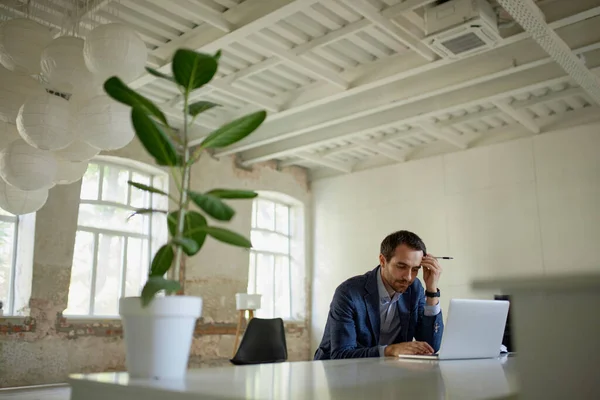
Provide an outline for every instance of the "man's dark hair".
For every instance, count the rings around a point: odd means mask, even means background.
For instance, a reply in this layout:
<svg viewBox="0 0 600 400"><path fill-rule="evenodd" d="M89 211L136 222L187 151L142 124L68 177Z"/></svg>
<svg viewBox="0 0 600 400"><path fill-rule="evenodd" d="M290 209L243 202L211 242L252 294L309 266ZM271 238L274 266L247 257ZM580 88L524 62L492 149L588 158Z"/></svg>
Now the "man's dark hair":
<svg viewBox="0 0 600 400"><path fill-rule="evenodd" d="M427 254L425 244L419 236L412 232L404 230L400 230L389 235L381 242L380 252L388 262L392 258L396 248L401 245L404 244L413 249L423 251L423 255Z"/></svg>

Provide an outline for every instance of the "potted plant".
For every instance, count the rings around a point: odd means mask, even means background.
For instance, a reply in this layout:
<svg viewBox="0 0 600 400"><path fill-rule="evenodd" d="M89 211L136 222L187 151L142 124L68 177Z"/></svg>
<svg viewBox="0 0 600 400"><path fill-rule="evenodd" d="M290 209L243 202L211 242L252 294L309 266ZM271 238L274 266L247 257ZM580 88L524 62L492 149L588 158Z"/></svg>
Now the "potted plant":
<svg viewBox="0 0 600 400"><path fill-rule="evenodd" d="M131 186L162 196L167 196L177 204L175 210L138 209L134 214L166 213L170 240L156 251L150 266L149 275L140 297L120 298L119 310L123 323L127 366L130 376L137 378L180 379L185 376L196 319L201 316L202 298L179 295L172 296L180 291L179 272L183 257L196 255L201 249L207 236L228 244L245 248L251 247L250 240L225 228L211 225L206 217L223 222L230 221L235 211L223 200L232 199L248 199L256 197L256 192L246 190L216 189L201 193L189 188L190 170L206 150L223 148L241 140L259 127L266 117L265 111L256 112L235 120L210 133L193 152L189 147L188 130L201 113L220 105L205 101L189 102L191 93L211 81L217 71L220 52L213 55L205 54L179 48L172 59L172 76L147 67L148 73L170 82L180 90L182 102L183 127L178 130L172 127L161 109L151 101L130 88L117 77L112 77L105 82L104 89L113 99L131 107L131 119L137 137L158 165L168 167L177 191L176 196L138 182L128 182ZM164 292L167 296L156 296Z"/></svg>

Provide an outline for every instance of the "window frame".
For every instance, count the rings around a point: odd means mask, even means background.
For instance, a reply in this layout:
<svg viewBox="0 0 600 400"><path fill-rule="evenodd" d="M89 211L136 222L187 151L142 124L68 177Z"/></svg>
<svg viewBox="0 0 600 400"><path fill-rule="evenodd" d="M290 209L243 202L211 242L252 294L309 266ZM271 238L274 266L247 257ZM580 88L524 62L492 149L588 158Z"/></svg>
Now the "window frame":
<svg viewBox="0 0 600 400"><path fill-rule="evenodd" d="M296 222L294 217L295 209L302 207L301 203L289 196L273 192L265 192L259 191L259 196L253 200L250 235L255 231L278 235L287 239L288 246L287 253L283 253L274 251L250 249L249 266L254 264L254 277L250 280L250 268L249 268L247 293L257 293L258 274L257 261L259 254L274 256L272 268L272 277L274 284L272 285L273 299L272 309L275 310L276 275L276 257L287 257L288 280L287 285L289 289L289 309L286 316L280 316L285 322L300 322L304 320L294 317L296 309L294 299L294 294L297 289L293 282L293 275L292 270L295 260L292 242L298 239L294 234L294 225ZM274 218L273 219L274 225L273 229L262 228L258 227L258 215L259 211L258 202L265 201L273 203ZM278 205L287 208L287 218L288 224L286 233L283 233L277 229L277 215L276 210ZM252 281L254 286L251 291L250 284ZM264 307L264 298L261 303L261 308ZM304 244L306 238L300 238ZM252 264L252 256L255 260ZM303 216L303 211L299 216Z"/></svg>
<svg viewBox="0 0 600 400"><path fill-rule="evenodd" d="M9 308L4 308L8 305L3 303L3 314L6 316L12 316L16 315L14 310L15 306L16 274L18 260L19 234L20 216L10 215L4 215L0 214L0 221L14 224L13 225L13 239L11 257L10 276L9 289L6 300L8 303Z"/></svg>
<svg viewBox="0 0 600 400"><path fill-rule="evenodd" d="M119 298L124 297L126 288L128 246L129 238L147 240L148 265L151 261L154 251L159 246L155 243L157 236L154 227L152 215L148 215L147 233L138 233L106 228L100 228L81 225L78 218L76 232L84 232L93 235L93 245L89 297L88 314L65 314L69 307L63 311L65 317L72 319L90 320L97 319L120 319L119 314L94 314L96 303L96 289L100 235L123 238L121 257L121 268L119 282ZM108 200L102 200L104 185L105 167L112 167L128 171L127 181L133 180L133 174L137 173L149 177L149 186L154 186L157 180L162 179L164 184L160 189L168 193L169 179L168 173L160 169L132 160L109 156L97 156L88 163L95 164L99 166L98 191L95 200L85 199L80 195L80 205L100 205L133 212L139 207L131 206L132 185L127 185L127 195L124 203ZM149 193L147 208L153 208L156 194Z"/></svg>

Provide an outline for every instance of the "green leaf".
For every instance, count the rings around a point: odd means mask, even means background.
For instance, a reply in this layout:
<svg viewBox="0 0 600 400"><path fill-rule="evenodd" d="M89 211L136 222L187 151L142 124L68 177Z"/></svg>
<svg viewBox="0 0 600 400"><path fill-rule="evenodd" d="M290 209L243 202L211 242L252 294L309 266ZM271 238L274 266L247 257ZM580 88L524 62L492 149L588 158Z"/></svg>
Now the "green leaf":
<svg viewBox="0 0 600 400"><path fill-rule="evenodd" d="M189 211L185 213L184 222L183 237L194 240L198 245L198 250L188 255L194 255L201 249L205 241L207 233L204 229L207 225L206 218L199 213L194 211ZM169 231L172 237L178 237L177 228L179 211L175 211L168 214L167 221Z"/></svg>
<svg viewBox="0 0 600 400"><path fill-rule="evenodd" d="M213 189L205 194L210 195L220 198L225 199L250 199L258 196L257 192L244 190L226 189Z"/></svg>
<svg viewBox="0 0 600 400"><path fill-rule="evenodd" d="M137 107L133 107L131 117L138 138L146 149L154 158L158 165L176 166L181 164L181 158L177 152L175 146L163 130L161 126L149 117L144 111Z"/></svg>
<svg viewBox="0 0 600 400"><path fill-rule="evenodd" d="M200 53L186 49L178 49L174 55L172 63L172 68L175 81L185 88L188 93L195 89L200 88L211 80L217 71L218 63L214 56L208 54Z"/></svg>
<svg viewBox="0 0 600 400"><path fill-rule="evenodd" d="M157 252L155 255L151 265L150 276L163 276L170 268L173 262L174 257L174 253L173 248L169 245L163 245Z"/></svg>
<svg viewBox="0 0 600 400"><path fill-rule="evenodd" d="M231 122L212 132L201 144L201 148L222 148L230 145L246 137L260 126L266 117L266 111L260 111L255 113L247 115Z"/></svg>
<svg viewBox="0 0 600 400"><path fill-rule="evenodd" d="M173 244L177 245L177 246L182 248L184 252L188 255L192 255L196 254L199 250L199 245L192 239L181 237L174 237L172 240Z"/></svg>
<svg viewBox="0 0 600 400"><path fill-rule="evenodd" d="M151 276L146 283L142 291L141 296L142 300L142 304L145 308L149 304L157 293L164 289L167 294L178 292L181 288L179 281L165 279L161 276Z"/></svg>
<svg viewBox="0 0 600 400"><path fill-rule="evenodd" d="M160 195L168 196L169 195L165 192L159 189L144 184L129 180L127 183L131 186L141 190L146 191L157 194L162 194Z"/></svg>
<svg viewBox="0 0 600 400"><path fill-rule="evenodd" d="M146 71L152 75L157 77L160 78L171 81L171 82L175 82L174 78L171 76L165 74L155 69L149 67L145 67Z"/></svg>
<svg viewBox="0 0 600 400"><path fill-rule="evenodd" d="M217 61L217 63L220 59L222 54L222 50L218 50L215 54L214 57Z"/></svg>
<svg viewBox="0 0 600 400"><path fill-rule="evenodd" d="M141 208L136 210L126 218L129 219L137 215L149 214L156 213L162 213L167 214L167 210L163 210L148 208Z"/></svg>
<svg viewBox="0 0 600 400"><path fill-rule="evenodd" d="M124 104L144 110L158 118L163 124L168 125L167 119L163 113L152 101L137 93L116 77L111 77L104 84L105 91L115 100Z"/></svg>
<svg viewBox="0 0 600 400"><path fill-rule="evenodd" d="M195 204L209 215L214 218L221 221L229 221L235 213L234 209L222 201L218 197L208 194L203 194L191 191L187 191L190 198Z"/></svg>
<svg viewBox="0 0 600 400"><path fill-rule="evenodd" d="M221 105L207 101L199 101L194 103L193 103L188 106L188 111L189 115L194 116L195 116L203 112L213 108L215 107L219 107Z"/></svg>
<svg viewBox="0 0 600 400"><path fill-rule="evenodd" d="M236 246L247 248L251 248L252 246L251 242L247 239L239 234L224 228L217 227L211 226L207 226L202 229L207 233L207 234L220 241L226 243Z"/></svg>

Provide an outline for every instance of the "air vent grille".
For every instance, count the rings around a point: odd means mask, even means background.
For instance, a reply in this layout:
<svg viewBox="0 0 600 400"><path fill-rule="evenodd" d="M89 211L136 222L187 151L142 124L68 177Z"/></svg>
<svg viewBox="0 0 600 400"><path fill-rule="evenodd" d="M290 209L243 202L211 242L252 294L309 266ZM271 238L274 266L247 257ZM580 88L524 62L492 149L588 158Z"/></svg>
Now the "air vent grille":
<svg viewBox="0 0 600 400"><path fill-rule="evenodd" d="M473 32L469 32L464 35L456 37L446 41L443 41L441 44L454 54L457 55L473 50L486 45L486 43L481 39Z"/></svg>

